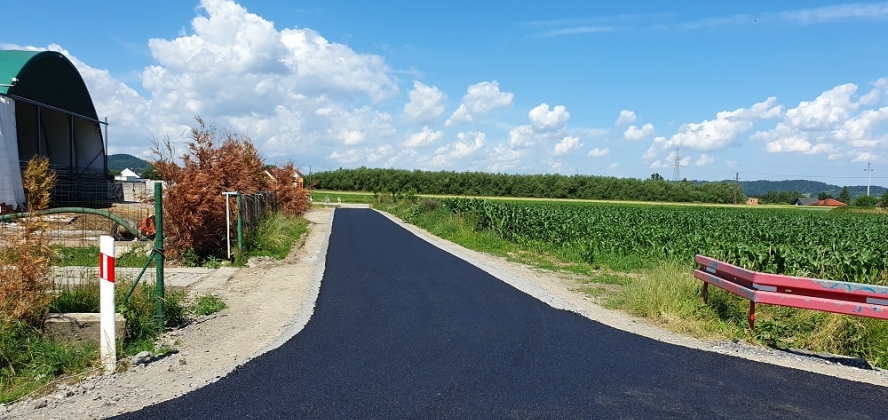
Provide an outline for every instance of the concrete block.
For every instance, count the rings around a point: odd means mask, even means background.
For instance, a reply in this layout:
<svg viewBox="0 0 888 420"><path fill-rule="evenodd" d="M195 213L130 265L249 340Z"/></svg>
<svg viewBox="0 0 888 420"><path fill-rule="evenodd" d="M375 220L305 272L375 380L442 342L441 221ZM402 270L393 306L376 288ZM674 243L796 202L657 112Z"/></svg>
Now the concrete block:
<svg viewBox="0 0 888 420"><path fill-rule="evenodd" d="M92 342L98 345L100 337L100 313L50 313L44 325L44 334L48 337L52 338L58 341L69 342ZM125 319L123 315L115 313L116 335L117 340L121 340L125 332Z"/></svg>

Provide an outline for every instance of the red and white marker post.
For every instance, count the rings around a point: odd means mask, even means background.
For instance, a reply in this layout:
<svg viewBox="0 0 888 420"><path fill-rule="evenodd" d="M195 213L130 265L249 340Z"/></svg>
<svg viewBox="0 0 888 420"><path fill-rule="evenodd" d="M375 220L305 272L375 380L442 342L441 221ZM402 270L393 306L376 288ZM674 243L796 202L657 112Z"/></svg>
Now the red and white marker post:
<svg viewBox="0 0 888 420"><path fill-rule="evenodd" d="M100 342L102 363L106 373L113 373L116 369L116 340L115 305L115 263L114 259L115 251L115 242L112 236L100 236L99 274L100 290Z"/></svg>

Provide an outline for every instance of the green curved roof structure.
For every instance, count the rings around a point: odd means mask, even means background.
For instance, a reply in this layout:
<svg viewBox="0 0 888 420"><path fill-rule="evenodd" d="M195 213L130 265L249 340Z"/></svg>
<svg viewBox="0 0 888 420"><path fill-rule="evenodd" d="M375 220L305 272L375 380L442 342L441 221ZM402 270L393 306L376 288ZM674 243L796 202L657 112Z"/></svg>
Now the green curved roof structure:
<svg viewBox="0 0 888 420"><path fill-rule="evenodd" d="M0 94L16 96L48 105L98 121L96 111L86 86L80 74L71 62L63 54L53 51L0 50Z"/></svg>
<svg viewBox="0 0 888 420"><path fill-rule="evenodd" d="M35 156L45 156L58 177L53 193L53 205L92 205L108 201L110 194L110 184L107 178L106 152L99 119L85 82L73 63L64 54L54 51L0 50L0 145L4 149L0 155L0 178L13 180L0 186L0 203L13 208L22 206L24 196L20 179L14 172L24 169L28 160Z"/></svg>

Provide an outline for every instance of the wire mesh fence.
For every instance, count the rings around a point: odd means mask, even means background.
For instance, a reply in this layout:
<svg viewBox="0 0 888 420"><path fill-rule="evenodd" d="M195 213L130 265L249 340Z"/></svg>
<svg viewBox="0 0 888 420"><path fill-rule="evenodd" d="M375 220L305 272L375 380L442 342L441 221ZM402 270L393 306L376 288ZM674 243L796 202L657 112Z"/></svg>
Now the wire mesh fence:
<svg viewBox="0 0 888 420"><path fill-rule="evenodd" d="M227 198L230 200L236 200L231 209L232 216L230 223L235 224L234 228L229 229L230 234L235 237L230 237L231 243L237 243L238 248L243 248L244 239L255 233L255 232L262 220L270 214L278 210L277 196L275 192L269 191L250 194L244 194L236 193L232 194Z"/></svg>
<svg viewBox="0 0 888 420"><path fill-rule="evenodd" d="M24 238L28 225L36 226L35 234L40 236L54 251L51 274L56 285L60 287L97 279L98 253L99 238L105 234L117 239L116 255L122 281L134 280L137 273L131 273L125 266L140 267L148 262L147 256L152 251L154 201L111 202L107 198L112 184L106 180L102 183L75 185L58 182L53 192L49 208L29 214L23 203L16 203L14 199L0 199L0 248L5 248ZM22 185L9 180L0 180L0 192L14 191ZM153 270L147 270L141 281L154 281Z"/></svg>

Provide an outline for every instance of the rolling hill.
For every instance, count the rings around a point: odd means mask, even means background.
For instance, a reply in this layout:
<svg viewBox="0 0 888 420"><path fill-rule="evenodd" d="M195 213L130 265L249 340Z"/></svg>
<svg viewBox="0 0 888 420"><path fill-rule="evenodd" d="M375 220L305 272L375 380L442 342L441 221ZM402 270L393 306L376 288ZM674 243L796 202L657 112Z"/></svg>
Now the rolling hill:
<svg viewBox="0 0 888 420"><path fill-rule="evenodd" d="M151 164L147 161L129 154L116 154L108 156L108 170L113 171L121 171L127 168L139 173L151 167Z"/></svg>

